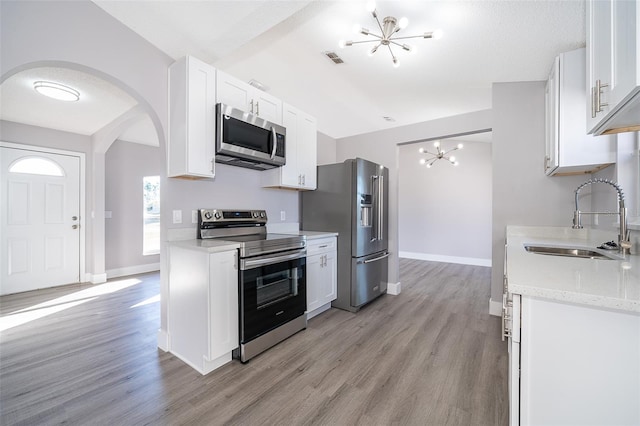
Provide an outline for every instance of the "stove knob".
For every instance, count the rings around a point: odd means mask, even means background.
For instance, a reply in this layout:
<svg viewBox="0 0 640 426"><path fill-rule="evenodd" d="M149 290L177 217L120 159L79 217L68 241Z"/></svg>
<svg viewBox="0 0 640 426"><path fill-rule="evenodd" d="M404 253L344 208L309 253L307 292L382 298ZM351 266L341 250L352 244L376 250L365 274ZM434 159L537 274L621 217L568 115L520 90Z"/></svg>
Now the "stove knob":
<svg viewBox="0 0 640 426"><path fill-rule="evenodd" d="M260 217L264 219L266 217L266 213L263 211L261 212L260 213Z"/></svg>
<svg viewBox="0 0 640 426"><path fill-rule="evenodd" d="M205 220L206 219L211 219L212 217L212 213L208 211L204 213Z"/></svg>
<svg viewBox="0 0 640 426"><path fill-rule="evenodd" d="M259 213L256 211L253 212L253 217L256 218L259 216Z"/></svg>
<svg viewBox="0 0 640 426"><path fill-rule="evenodd" d="M218 220L222 217L221 216L220 212L217 212L216 210L215 215L215 219L219 219Z"/></svg>

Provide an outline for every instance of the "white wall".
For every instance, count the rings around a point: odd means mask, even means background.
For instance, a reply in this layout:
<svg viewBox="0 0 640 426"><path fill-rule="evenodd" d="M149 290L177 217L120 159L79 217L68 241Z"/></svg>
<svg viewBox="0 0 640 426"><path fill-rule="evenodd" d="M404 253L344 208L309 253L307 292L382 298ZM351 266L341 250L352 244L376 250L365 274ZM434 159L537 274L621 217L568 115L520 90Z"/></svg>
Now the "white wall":
<svg viewBox="0 0 640 426"><path fill-rule="evenodd" d="M491 298L493 303L501 303L503 280L505 229L506 225L555 226L571 226L574 207L574 190L581 183L588 179L590 175L551 177L546 176L543 169L543 160L545 156L545 102L544 92L545 82L494 83L492 93L493 101L493 139L492 146L493 178L492 283Z"/></svg>
<svg viewBox="0 0 640 426"><path fill-rule="evenodd" d="M456 147L458 143L464 143L464 148L452 153L461 164L455 167L446 161L438 160L430 169L419 163L419 159L426 156L418 153L418 148L422 147L434 153L433 141L399 146L399 247L400 257L487 266L491 265L491 199L492 180L491 143L460 141L454 138L441 140L442 148L446 150Z"/></svg>
<svg viewBox="0 0 640 426"><path fill-rule="evenodd" d="M386 130L338 139L336 145L336 160L340 162L350 158L360 157L383 165L389 168L389 210L389 247L390 255L388 283L400 283L398 261L399 256L398 229L399 181L398 166L399 144L434 138L451 137L490 130L492 115L491 110L484 110Z"/></svg>
<svg viewBox="0 0 640 426"><path fill-rule="evenodd" d="M118 276L129 271L140 271L153 270L160 261L160 255L143 255L143 177L148 176L159 176L161 167L160 154L160 148L117 140L112 144L105 156L105 210L111 212L111 218L105 218L105 265L108 276Z"/></svg>

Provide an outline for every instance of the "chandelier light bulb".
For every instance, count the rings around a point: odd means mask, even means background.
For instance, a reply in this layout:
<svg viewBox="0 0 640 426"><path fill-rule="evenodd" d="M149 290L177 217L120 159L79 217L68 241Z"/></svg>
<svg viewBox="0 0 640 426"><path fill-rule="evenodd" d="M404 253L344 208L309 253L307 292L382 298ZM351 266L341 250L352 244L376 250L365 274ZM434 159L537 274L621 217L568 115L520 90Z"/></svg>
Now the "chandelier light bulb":
<svg viewBox="0 0 640 426"><path fill-rule="evenodd" d="M458 166L460 164L458 162L454 162L453 164L454 166Z"/></svg>
<svg viewBox="0 0 640 426"><path fill-rule="evenodd" d="M401 29L403 29L407 27L408 25L408 18L404 17L401 17L398 23L398 27Z"/></svg>
<svg viewBox="0 0 640 426"><path fill-rule="evenodd" d="M398 68L400 65L399 60L396 58L393 59L393 64L394 68Z"/></svg>
<svg viewBox="0 0 640 426"><path fill-rule="evenodd" d="M435 141L433 145L434 147L438 148L440 146L440 142L439 141Z"/></svg>
<svg viewBox="0 0 640 426"><path fill-rule="evenodd" d="M419 164L424 165L426 162L426 160L424 159L420 159L419 162Z"/></svg>
<svg viewBox="0 0 640 426"><path fill-rule="evenodd" d="M346 41L344 40L339 40L338 45L340 48L344 48L346 45Z"/></svg>
<svg viewBox="0 0 640 426"><path fill-rule="evenodd" d="M376 52L379 46L380 45L377 45L373 47L368 53L369 56L373 56Z"/></svg>
<svg viewBox="0 0 640 426"><path fill-rule="evenodd" d="M422 147L418 149L419 154L420 153L424 153L425 152L424 147L423 149Z"/></svg>
<svg viewBox="0 0 640 426"><path fill-rule="evenodd" d="M443 35L443 31L440 29L436 29L438 30L433 31L432 36L433 39L441 39Z"/></svg>
<svg viewBox="0 0 640 426"><path fill-rule="evenodd" d="M452 156L448 159L454 164L456 164L455 159L455 158L456 157Z"/></svg>
<svg viewBox="0 0 640 426"><path fill-rule="evenodd" d="M461 143L457 145L458 150L459 149L463 149L463 144Z"/></svg>
<svg viewBox="0 0 640 426"><path fill-rule="evenodd" d="M431 166L431 163L430 163L426 165L427 168L431 168L432 164Z"/></svg>

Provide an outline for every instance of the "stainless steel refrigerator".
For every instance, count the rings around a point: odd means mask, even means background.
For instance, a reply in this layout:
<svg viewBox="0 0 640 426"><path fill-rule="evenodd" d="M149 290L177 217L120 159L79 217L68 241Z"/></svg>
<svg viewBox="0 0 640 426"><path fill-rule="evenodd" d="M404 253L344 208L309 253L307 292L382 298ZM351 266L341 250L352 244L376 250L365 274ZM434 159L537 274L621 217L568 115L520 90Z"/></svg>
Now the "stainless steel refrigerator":
<svg viewBox="0 0 640 426"><path fill-rule="evenodd" d="M332 306L354 312L358 311L362 306L386 292L388 272L388 169L380 165L360 158L347 160L342 163L318 166L317 189L303 193L301 202L302 218L302 229L307 230L338 232L337 299L333 302Z"/></svg>

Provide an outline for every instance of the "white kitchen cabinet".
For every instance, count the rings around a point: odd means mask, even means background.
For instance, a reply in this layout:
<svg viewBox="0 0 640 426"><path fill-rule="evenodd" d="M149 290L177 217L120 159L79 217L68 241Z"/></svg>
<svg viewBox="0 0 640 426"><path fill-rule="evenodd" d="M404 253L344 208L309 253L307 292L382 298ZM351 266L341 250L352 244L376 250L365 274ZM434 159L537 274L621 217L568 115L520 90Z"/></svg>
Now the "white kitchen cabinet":
<svg viewBox="0 0 640 426"><path fill-rule="evenodd" d="M201 250L186 248L173 244L169 250L169 263L170 267L169 278L168 319L169 351L202 374L206 374L232 360L232 351L237 348L239 343L238 320L238 283L237 250L233 250L211 253Z"/></svg>
<svg viewBox="0 0 640 426"><path fill-rule="evenodd" d="M584 89L585 79L585 49L583 48L560 54L555 60L546 85L546 140L545 173L549 175L561 175L589 173L599 170L615 162L615 143L614 136L607 135L599 136L586 135L585 129L585 117L583 113L586 100Z"/></svg>
<svg viewBox="0 0 640 426"><path fill-rule="evenodd" d="M336 237L330 237L308 240L306 269L307 273L307 320L329 309L331 305L331 301L335 300L337 296L337 267L336 256L337 250Z"/></svg>
<svg viewBox="0 0 640 426"><path fill-rule="evenodd" d="M509 342L509 369L510 425L620 424L640 424L640 339L640 316L636 313L617 311L554 301L528 296L513 295L513 330Z"/></svg>
<svg viewBox="0 0 640 426"><path fill-rule="evenodd" d="M587 131L596 135L640 130L640 7L636 0L590 0L587 4L587 70L586 93L591 102L587 102Z"/></svg>
<svg viewBox="0 0 640 426"><path fill-rule="evenodd" d="M281 100L238 79L230 75L218 70L216 80L217 102L225 104L257 116L273 123L282 125L282 102Z"/></svg>
<svg viewBox="0 0 640 426"><path fill-rule="evenodd" d="M215 77L215 68L191 56L187 56L175 62L169 69L169 120L168 161L168 177L203 178L213 178L215 174L215 102L216 98Z"/></svg>
<svg viewBox="0 0 640 426"><path fill-rule="evenodd" d="M286 129L286 164L281 167L272 169L262 172L262 187L276 187L307 190L314 190L317 186L317 126L315 118L286 103L283 106L283 125Z"/></svg>

